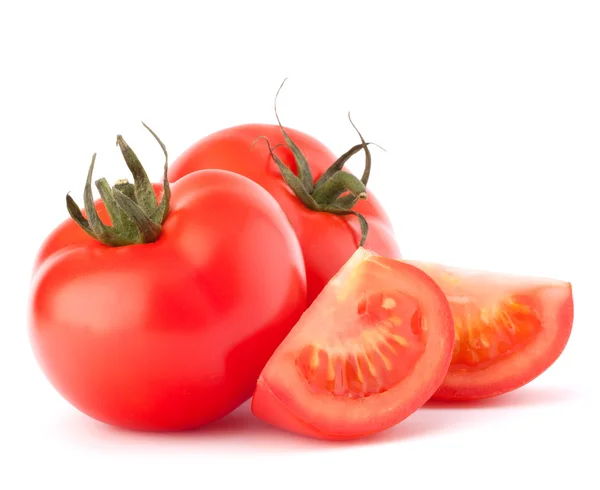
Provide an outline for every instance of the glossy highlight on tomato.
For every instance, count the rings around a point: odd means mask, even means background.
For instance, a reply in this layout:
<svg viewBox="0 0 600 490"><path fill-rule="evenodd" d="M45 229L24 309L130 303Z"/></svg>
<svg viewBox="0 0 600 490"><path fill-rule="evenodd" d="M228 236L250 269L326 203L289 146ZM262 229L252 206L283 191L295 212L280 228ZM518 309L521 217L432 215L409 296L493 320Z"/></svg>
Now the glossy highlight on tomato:
<svg viewBox="0 0 600 490"><path fill-rule="evenodd" d="M365 436L389 428L403 420L426 402L442 382L450 362L454 336L450 307L440 288L423 272L410 265L380 256L360 248L320 294L276 351L261 373L252 402L252 411L258 417L274 425L293 432L322 439L350 439Z"/></svg>
<svg viewBox="0 0 600 490"><path fill-rule="evenodd" d="M451 365L447 377L433 398L449 400L464 400L490 397L511 391L524 385L540 375L553 364L565 348L571 332L574 314L572 290L570 283L549 279L515 276L479 271L473 271L414 261L407 261L423 270L435 280L447 296L451 308L455 326L455 341Z"/></svg>
<svg viewBox="0 0 600 490"><path fill-rule="evenodd" d="M195 428L228 414L251 396L261 369L306 308L306 281L301 251L294 233L279 205L265 190L244 176L220 170L208 170L190 174L171 186L170 210L162 226L149 224L152 229L160 228L160 236L150 243L111 247L92 238L71 219L62 223L46 240L38 255L33 278L30 311L30 335L35 355L52 385L76 408L102 422L131 429L163 431ZM102 222L115 225L103 202L94 204ZM162 186L153 186L158 200L162 198ZM117 191L118 184L109 192L125 202ZM131 195L140 203L142 194Z"/></svg>

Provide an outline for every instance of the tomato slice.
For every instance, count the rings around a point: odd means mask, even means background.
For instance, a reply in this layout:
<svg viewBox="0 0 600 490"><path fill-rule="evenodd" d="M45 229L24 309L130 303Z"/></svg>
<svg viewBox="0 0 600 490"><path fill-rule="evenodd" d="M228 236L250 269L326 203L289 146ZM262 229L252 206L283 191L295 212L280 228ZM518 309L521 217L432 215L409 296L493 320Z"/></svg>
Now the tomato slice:
<svg viewBox="0 0 600 490"><path fill-rule="evenodd" d="M278 427L301 434L326 439L348 439L368 435L388 428L403 420L426 402L440 385L447 371L451 357L454 333L450 308L441 290L430 277L412 265L385 258L361 248L350 259L315 300L270 359L260 375L252 402L252 411L258 417Z"/></svg>
<svg viewBox="0 0 600 490"><path fill-rule="evenodd" d="M484 398L508 392L524 385L538 376L551 366L564 350L571 332L574 312L571 283L548 279L515 276L479 271L473 271L414 261L407 261L423 270L435 280L445 293L450 304L455 324L455 341L451 365L447 377L433 398L451 400L462 400Z"/></svg>

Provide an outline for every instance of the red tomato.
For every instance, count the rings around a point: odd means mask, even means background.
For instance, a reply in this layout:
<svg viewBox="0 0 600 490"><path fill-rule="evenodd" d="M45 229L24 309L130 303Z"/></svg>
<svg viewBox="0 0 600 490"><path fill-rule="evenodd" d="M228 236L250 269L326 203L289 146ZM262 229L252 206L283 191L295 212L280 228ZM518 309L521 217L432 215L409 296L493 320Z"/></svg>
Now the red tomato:
<svg viewBox="0 0 600 490"><path fill-rule="evenodd" d="M432 279L415 267L359 249L343 268L326 287L275 352L260 375L252 402L252 411L258 417L274 425L293 432L322 439L348 439L368 435L388 428L403 420L426 402L440 385L447 371L451 357L454 335L450 308L442 292Z"/></svg>
<svg viewBox="0 0 600 490"><path fill-rule="evenodd" d="M454 319L456 336L451 366L444 382L435 395L436 399L459 400L477 399L501 394L521 387L538 376L554 363L565 347L571 332L574 312L571 284L555 280L512 276L479 271L473 271L413 261L409 261L432 277L447 295Z"/></svg>
<svg viewBox="0 0 600 490"><path fill-rule="evenodd" d="M295 157L279 126L271 125L250 124L229 128L215 133L197 142L176 160L169 171L169 179L174 182L193 171L215 168L232 171L244 175L261 185L277 200L289 219L299 239L306 266L309 303L313 301L322 289L356 250L361 241L361 228L356 216L350 215L340 215L312 210L298 197L285 180L265 141L255 141L261 136L266 137L273 147L278 146L274 152L283 164L298 174L298 162L304 159ZM351 209L365 217L369 227L365 247L390 258L399 258L400 255L388 217L372 193L368 191L368 197L357 202ZM303 176L316 190L318 180L336 160L332 152L317 140L301 132L286 128L287 134L304 156L311 173Z"/></svg>
<svg viewBox="0 0 600 490"><path fill-rule="evenodd" d="M197 427L226 415L251 396L261 369L306 308L306 282L300 246L281 208L265 190L247 178L228 172L216 170L193 173L171 186L170 211L155 242L112 247L91 238L72 220L66 221L51 234L39 253L33 283L30 332L35 353L50 382L74 406L97 420L122 427L147 430L177 430ZM115 224L100 201L95 205L102 221Z"/></svg>

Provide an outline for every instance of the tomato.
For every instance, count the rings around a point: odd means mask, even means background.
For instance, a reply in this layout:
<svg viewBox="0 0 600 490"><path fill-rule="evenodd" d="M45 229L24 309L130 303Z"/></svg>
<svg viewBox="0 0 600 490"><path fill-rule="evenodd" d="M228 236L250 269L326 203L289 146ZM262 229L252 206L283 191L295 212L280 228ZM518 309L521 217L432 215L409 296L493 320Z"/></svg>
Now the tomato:
<svg viewBox="0 0 600 490"><path fill-rule="evenodd" d="M274 425L293 432L322 439L351 439L371 434L388 428L400 422L424 404L441 384L450 363L454 337L453 324L449 305L442 292L432 279L413 266L383 257L360 248L324 289L275 352L260 375L252 402L252 411L258 417Z"/></svg>
<svg viewBox="0 0 600 490"><path fill-rule="evenodd" d="M432 277L447 295L455 323L455 342L451 365L445 380L435 395L436 399L461 400L484 398L508 392L524 385L541 374L555 362L565 348L571 332L574 312L571 283L548 279L515 276L479 271L473 271L414 261L409 261Z"/></svg>
<svg viewBox="0 0 600 490"><path fill-rule="evenodd" d="M226 415L252 395L258 375L273 351L294 325L306 307L306 282L301 250L292 229L280 207L266 191L247 178L228 172L215 170L193 173L172 185L164 218L151 225L143 216L146 205L158 209L152 189L135 166L136 186L122 183L103 189L104 202L94 203L100 219L120 231L119 235L105 229L102 241L124 241L113 247L100 242L83 231L74 220L65 221L47 238L38 255L33 278L30 313L30 334L35 353L50 382L73 405L96 420L122 427L145 430L177 430L197 427ZM91 224L94 204L91 198L91 169L86 187L87 224ZM86 222L75 203L70 201L69 212L85 226ZM137 211L119 194L118 188L138 202ZM164 197L160 186L153 186L158 198ZM135 160L125 147L128 163Z"/></svg>
<svg viewBox="0 0 600 490"><path fill-rule="evenodd" d="M352 213L357 213L368 222L368 233L364 247L391 258L401 258L389 219L372 192L368 192L355 177L344 190L348 194L340 196L341 188L332 189L350 174L344 171L330 180L328 186L323 186L322 176L337 160L332 152L316 139L302 132L274 125L248 124L222 130L208 136L194 144L177 159L169 170L169 179L174 182L193 171L215 168L227 170L241 174L255 181L268 191L278 202L288 217L299 239L306 266L309 303L313 301L326 284L345 263L361 244L361 224L354 214L335 214L345 210L333 209L344 205ZM325 211L315 211L313 197L326 204L320 207ZM367 154L368 166L362 181L366 184L370 170L370 154ZM363 147L368 153L366 143L349 150L355 153ZM349 157L348 153L339 158L337 162L345 162ZM270 147L276 148L272 152L280 161L281 165L271 156ZM267 141L256 140L263 136ZM302 178L298 180L299 170ZM287 168L292 170L287 174Z"/></svg>

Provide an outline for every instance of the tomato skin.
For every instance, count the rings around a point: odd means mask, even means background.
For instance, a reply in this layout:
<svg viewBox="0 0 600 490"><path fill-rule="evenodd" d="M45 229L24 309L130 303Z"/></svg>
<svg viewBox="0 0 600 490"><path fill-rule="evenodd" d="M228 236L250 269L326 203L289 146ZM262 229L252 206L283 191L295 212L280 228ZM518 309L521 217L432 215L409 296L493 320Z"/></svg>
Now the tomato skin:
<svg viewBox="0 0 600 490"><path fill-rule="evenodd" d="M30 312L30 336L36 357L53 386L79 410L104 423L140 430L178 430L194 428L213 421L229 413L251 396L259 373L274 350L306 308L306 282L301 252L297 239L277 203L260 186L236 174L215 170L194 173L172 185L171 209L158 242L114 248L93 241L71 219L59 226L43 245L35 267ZM96 204L102 220L108 221L103 204Z"/></svg>
<svg viewBox="0 0 600 490"><path fill-rule="evenodd" d="M557 360L564 350L570 337L574 316L574 306L571 283L543 278L522 277L491 273L483 271L472 271L416 261L406 261L431 275L449 298L456 294L456 281L467 282L462 292L467 295L471 294L475 300L491 296L501 301L498 291L502 294L518 294L527 298L541 313L541 331L532 337L527 345L506 357L485 365L468 368L458 368L452 361L445 379L432 398L444 401L455 401L474 400L496 396L518 389L544 373ZM442 279L447 272L451 272L455 279L450 283Z"/></svg>
<svg viewBox="0 0 600 490"><path fill-rule="evenodd" d="M270 155L266 143L256 138L266 136L273 146L285 143L280 127L273 125L249 124L225 129L212 134L194 144L177 159L169 169L169 180L174 182L191 172L203 169L217 168L242 174L258 183L276 199L288 217L298 237L305 261L308 286L308 298L310 304L330 280L358 248L361 234L357 218L353 216L336 216L328 213L316 212L307 209L284 181L277 166ZM359 202L353 209L364 215L369 224L369 234L364 247L389 258L400 258L400 254L389 219L373 193L369 192L367 199ZM302 151L310 165L314 180L318 179L336 159L333 153L316 139L302 132L285 128L290 137ZM274 150L283 162L295 172L296 168L294 157L287 147L282 146Z"/></svg>
<svg viewBox="0 0 600 490"><path fill-rule="evenodd" d="M331 312L336 319L340 309L348 308L348 304L337 304L335 298L339 290L335 283L339 274L330 282L277 349L261 373L252 401L252 411L259 418L277 427L305 436L328 440L348 440L368 436L392 427L408 417L428 400L443 381L450 363L454 338L453 324L449 305L443 293L433 280L419 269L404 263L371 255L361 258L363 250L359 249L350 261L365 261L387 275L389 288L406 291L417 299L422 309L428 330L425 350L412 367L412 371L403 379L386 391L361 398L356 398L315 391L301 374L296 362L298 352L306 342L319 341L319 331L329 332L334 327L326 313ZM351 280L358 289L367 290L380 288L384 282L364 273ZM354 348L356 337L351 337L341 349L347 353ZM352 267L346 267L339 273L352 275ZM346 338L342 333L336 330L335 339ZM342 282L341 288L347 288L347 282Z"/></svg>

